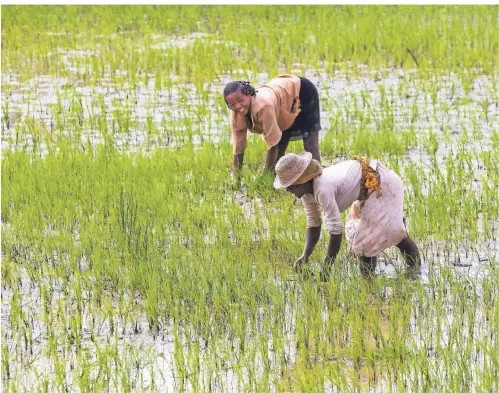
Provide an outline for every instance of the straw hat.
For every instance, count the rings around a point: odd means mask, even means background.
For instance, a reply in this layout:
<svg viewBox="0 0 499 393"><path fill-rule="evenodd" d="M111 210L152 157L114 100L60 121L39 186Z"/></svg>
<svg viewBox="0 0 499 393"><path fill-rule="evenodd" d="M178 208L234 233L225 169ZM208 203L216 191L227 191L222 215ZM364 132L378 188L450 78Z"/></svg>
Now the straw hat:
<svg viewBox="0 0 499 393"><path fill-rule="evenodd" d="M306 152L299 155L292 153L287 154L280 158L275 167L276 177L274 183L274 187L277 189L282 188L286 188L294 184L302 184L309 180L314 178L322 173L322 169L319 162L312 159L312 153Z"/></svg>

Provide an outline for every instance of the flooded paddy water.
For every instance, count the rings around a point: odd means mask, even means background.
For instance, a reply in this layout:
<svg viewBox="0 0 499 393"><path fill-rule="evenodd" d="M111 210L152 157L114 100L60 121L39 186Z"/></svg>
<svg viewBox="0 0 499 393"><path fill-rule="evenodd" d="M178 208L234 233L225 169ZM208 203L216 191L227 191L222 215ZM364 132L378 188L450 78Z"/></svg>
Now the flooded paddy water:
<svg viewBox="0 0 499 393"><path fill-rule="evenodd" d="M262 7L239 8L261 28L265 18L280 26L286 34L274 35L273 27L265 26L269 36L248 41L248 24L232 25L234 7L169 7L170 11L148 7L78 9L55 7L32 8L42 16L29 23L44 25L40 40L25 41L35 52L29 63L11 31L3 31L2 86L2 390L8 392L358 392L489 392L498 390L499 362L498 230L499 220L499 107L496 33L477 29L468 34L470 52L451 46L461 42L461 33L451 29L454 40L443 41L442 53L456 53L456 57L444 59L432 52L432 61L448 66L431 66L421 49L417 65L407 53L387 63L385 41L400 44L385 30L368 59L329 43L336 56L325 58L317 26L310 28L310 17L325 25L317 6L273 9ZM399 173L405 184L405 207L409 231L422 251L422 275L410 278L396 249L382 253L375 278L367 281L360 275L357 262L342 248L329 283L292 272L291 263L302 252L306 220L299 201L271 187L271 179L262 175L265 146L256 135L249 138L241 184L235 184L230 175L232 152L227 110L221 94L227 81L247 78L255 87L281 71L308 77L317 87L321 102L320 149L326 166L355 154L374 156ZM389 7L350 7L345 15L331 6L326 14L365 28L348 39L368 45L369 28L378 24L380 10L400 22L415 10L426 17L429 41L438 21L465 29L470 20L487 22L497 14L497 7L411 8L401 13ZM287 35L294 35L285 19L299 20L296 29L316 51L319 61L305 52L287 53ZM109 21L97 30L71 30L77 14ZM11 20L33 16L25 9L2 7L2 27ZM320 265L328 245L325 230L312 257L312 267ZM253 60L253 47L267 50L258 68ZM288 151L301 152L301 142L292 142ZM224 35L231 25L241 36ZM248 62L234 60L235 52ZM277 57L283 65L269 65ZM199 15L198 22L185 15ZM59 24L47 16L56 14Z"/></svg>

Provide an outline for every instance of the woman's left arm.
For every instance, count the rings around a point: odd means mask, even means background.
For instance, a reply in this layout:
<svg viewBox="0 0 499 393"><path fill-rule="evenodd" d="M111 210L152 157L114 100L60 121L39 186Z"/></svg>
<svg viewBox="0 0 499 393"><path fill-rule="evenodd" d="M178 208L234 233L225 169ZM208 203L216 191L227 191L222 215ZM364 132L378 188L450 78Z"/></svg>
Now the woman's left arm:
<svg viewBox="0 0 499 393"><path fill-rule="evenodd" d="M335 259L340 249L342 241L342 235L341 233L339 234L330 234L330 237L326 259L330 261L330 262L334 262Z"/></svg>
<svg viewBox="0 0 499 393"><path fill-rule="evenodd" d="M282 132L278 125L274 107L270 105L266 105L259 111L258 115L263 127L263 131L262 135L268 147L265 165L265 171L274 171L274 169L278 159L278 145L282 136Z"/></svg>
<svg viewBox="0 0 499 393"><path fill-rule="evenodd" d="M329 242L327 255L324 261L323 267L320 272L320 277L321 281L325 282L329 280L331 274L332 266L340 249L342 240L342 234L334 234L330 233L330 238Z"/></svg>
<svg viewBox="0 0 499 393"><path fill-rule="evenodd" d="M327 255L325 260L332 262L336 257L340 249L341 245L344 228L341 218L335 195L335 190L329 189L325 192L320 192L318 195L318 201L323 210L323 215L326 222L326 227L330 235Z"/></svg>
<svg viewBox="0 0 499 393"><path fill-rule="evenodd" d="M268 172L274 171L275 166L277 162L278 154L278 145L276 144L268 149L267 152L265 166L265 171Z"/></svg>

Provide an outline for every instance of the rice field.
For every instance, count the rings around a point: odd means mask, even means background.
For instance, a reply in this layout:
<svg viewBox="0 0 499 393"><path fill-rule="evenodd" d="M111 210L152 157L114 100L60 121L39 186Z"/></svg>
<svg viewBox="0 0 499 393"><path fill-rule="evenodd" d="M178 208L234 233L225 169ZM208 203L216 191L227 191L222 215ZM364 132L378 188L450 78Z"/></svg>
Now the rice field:
<svg viewBox="0 0 499 393"><path fill-rule="evenodd" d="M384 6L380 5L264 6L130 6L2 6L1 109L2 136L1 201L1 379L3 392L451 392L489 393L499 391L499 177L498 6ZM329 282L321 283L312 275L295 275L291 265L303 249L306 227L304 210L291 194L273 189L271 176L262 174L266 145L256 136L250 136L240 184L231 177L232 150L227 108L221 94L226 82L243 78L257 86L282 72L307 77L318 87L321 105L320 149L326 166L356 154L374 157L399 173L405 184L405 212L410 233L422 252L421 276L408 276L397 249L383 252L374 279L363 279L357 262L343 246ZM325 228L312 258L311 269L322 262L328 246ZM302 143L293 141L287 151L302 152Z"/></svg>

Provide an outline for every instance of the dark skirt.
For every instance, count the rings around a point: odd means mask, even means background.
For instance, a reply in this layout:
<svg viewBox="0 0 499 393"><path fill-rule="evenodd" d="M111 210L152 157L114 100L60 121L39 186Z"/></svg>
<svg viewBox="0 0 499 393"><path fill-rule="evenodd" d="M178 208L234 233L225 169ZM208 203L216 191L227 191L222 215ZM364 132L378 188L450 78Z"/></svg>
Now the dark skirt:
<svg viewBox="0 0 499 393"><path fill-rule="evenodd" d="M294 123L284 132L291 133L290 140L306 139L308 137L312 134L321 130L320 117L320 106L318 92L314 84L308 79L300 77L300 81L301 83L299 96L301 105L301 111L296 118Z"/></svg>

